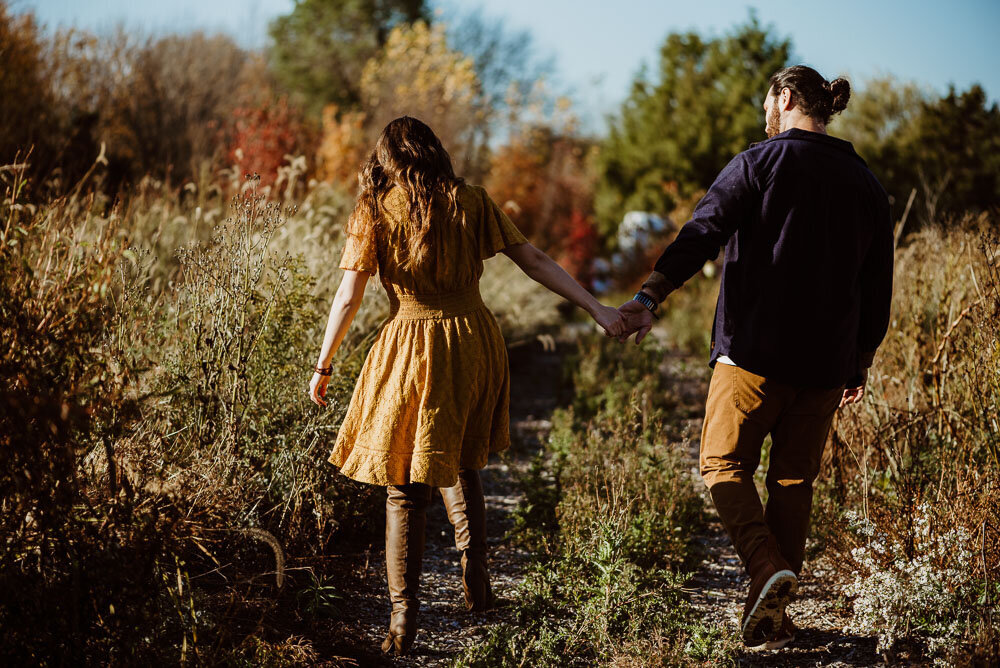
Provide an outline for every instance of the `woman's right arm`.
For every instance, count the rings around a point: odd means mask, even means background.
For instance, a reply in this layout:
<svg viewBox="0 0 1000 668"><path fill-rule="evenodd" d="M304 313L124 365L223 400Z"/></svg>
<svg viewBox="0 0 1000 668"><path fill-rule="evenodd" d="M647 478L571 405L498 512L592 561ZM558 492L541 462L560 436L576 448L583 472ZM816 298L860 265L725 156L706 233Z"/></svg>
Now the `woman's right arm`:
<svg viewBox="0 0 1000 668"><path fill-rule="evenodd" d="M324 368L330 366L334 356L345 336L361 304L367 283L372 274L362 271L345 270L344 276L332 304L328 318L326 329L317 367ZM324 399L330 376L314 373L310 386L310 397L315 404L326 406Z"/></svg>
<svg viewBox="0 0 1000 668"><path fill-rule="evenodd" d="M602 304L588 291L584 288L557 263L546 254L530 243L523 243L506 247L502 252L517 264L525 274L545 287L587 311L605 330L609 336L621 336L624 332L624 323L617 309Z"/></svg>

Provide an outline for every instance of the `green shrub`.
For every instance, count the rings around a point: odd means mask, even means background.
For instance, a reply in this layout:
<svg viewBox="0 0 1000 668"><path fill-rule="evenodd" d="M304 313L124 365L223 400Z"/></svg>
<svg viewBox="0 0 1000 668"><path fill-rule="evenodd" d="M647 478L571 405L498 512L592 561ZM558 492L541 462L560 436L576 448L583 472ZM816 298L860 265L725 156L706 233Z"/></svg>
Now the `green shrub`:
<svg viewBox="0 0 1000 668"><path fill-rule="evenodd" d="M576 392L572 408L556 411L547 447L533 463L523 481L526 497L517 511L514 537L535 554L515 597L513 622L491 630L485 642L457 658L458 665L485 666L606 664L655 654L676 657L683 654L688 610L682 588L692 556L690 539L701 523L701 506L683 459L685 444L663 443L664 423L676 408L676 400L666 388L657 364L663 351L653 347L624 346L603 338L581 342L579 352L567 361Z"/></svg>

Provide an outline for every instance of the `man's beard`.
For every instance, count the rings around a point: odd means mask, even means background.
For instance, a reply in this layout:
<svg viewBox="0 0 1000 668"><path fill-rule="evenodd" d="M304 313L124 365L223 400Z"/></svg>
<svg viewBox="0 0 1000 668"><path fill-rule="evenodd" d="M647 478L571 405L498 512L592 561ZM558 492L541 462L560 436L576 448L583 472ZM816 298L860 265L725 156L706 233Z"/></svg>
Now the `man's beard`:
<svg viewBox="0 0 1000 668"><path fill-rule="evenodd" d="M777 108L777 104L775 101L766 115L766 126L765 131L768 138L770 138L780 133L780 115Z"/></svg>

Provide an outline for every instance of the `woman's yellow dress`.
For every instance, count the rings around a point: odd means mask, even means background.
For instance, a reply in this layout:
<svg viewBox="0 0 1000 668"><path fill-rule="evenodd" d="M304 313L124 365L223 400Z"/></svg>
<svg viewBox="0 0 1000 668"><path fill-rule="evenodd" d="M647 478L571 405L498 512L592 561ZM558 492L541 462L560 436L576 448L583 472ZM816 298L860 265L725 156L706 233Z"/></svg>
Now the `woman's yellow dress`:
<svg viewBox="0 0 1000 668"><path fill-rule="evenodd" d="M391 302L391 317L383 324L361 370L347 413L328 461L354 480L381 485L396 485L418 482L441 488L456 484L458 468L484 468L488 455L509 446L509 366L504 340L495 318L482 301L478 288L484 261L507 247L528 241L481 186L462 185L458 195L459 215L450 215L443 199L435 198L428 256L417 268L403 267L401 250L406 248L408 211L406 193L396 185L382 199L382 234L365 239L348 231L340 268L378 274Z"/></svg>

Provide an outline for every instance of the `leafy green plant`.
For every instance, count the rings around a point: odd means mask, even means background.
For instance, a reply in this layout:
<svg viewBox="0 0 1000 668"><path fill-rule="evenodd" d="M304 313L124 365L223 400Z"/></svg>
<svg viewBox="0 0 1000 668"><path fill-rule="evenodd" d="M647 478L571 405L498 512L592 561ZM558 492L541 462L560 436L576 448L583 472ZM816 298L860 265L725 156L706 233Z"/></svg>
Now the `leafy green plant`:
<svg viewBox="0 0 1000 668"><path fill-rule="evenodd" d="M513 537L531 547L534 558L515 597L512 622L491 631L484 643L459 656L457 665L593 665L635 660L647 655L683 658L688 611L682 589L692 556L691 531L699 524L701 507L681 455L686 444L663 443L663 423L677 407L676 400L666 389L656 361L663 351L621 346L614 342L584 339L577 354L567 360L576 392L572 409L555 411L547 448L535 459L524 479L525 499L517 513Z"/></svg>
<svg viewBox="0 0 1000 668"><path fill-rule="evenodd" d="M301 610L311 618L330 617L336 617L340 615L342 608L343 598L337 587L333 585L333 578L317 574L310 568L309 573L310 579L309 583L297 593L297 599Z"/></svg>

